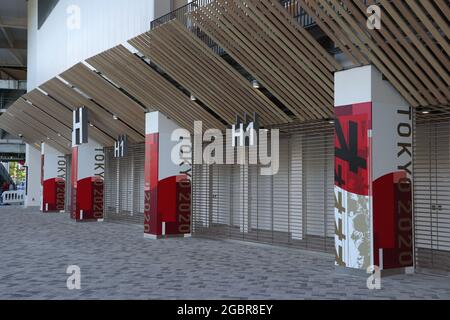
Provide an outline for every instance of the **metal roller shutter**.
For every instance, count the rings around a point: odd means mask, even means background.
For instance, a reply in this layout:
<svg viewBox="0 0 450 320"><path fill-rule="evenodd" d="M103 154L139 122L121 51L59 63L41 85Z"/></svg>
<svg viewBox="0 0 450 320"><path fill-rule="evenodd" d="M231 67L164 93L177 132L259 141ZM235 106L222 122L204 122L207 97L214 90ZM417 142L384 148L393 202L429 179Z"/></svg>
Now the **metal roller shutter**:
<svg viewBox="0 0 450 320"><path fill-rule="evenodd" d="M334 156L333 125L321 123L308 126L303 125L282 130L280 141L280 164L278 173L271 176L260 175L260 165L193 165L193 235L217 238L226 238L265 243L294 246L318 251L333 252L334 244L334 200L333 196L334 180L333 162Z"/></svg>
<svg viewBox="0 0 450 320"><path fill-rule="evenodd" d="M438 118L429 115L427 116L417 116L414 143L414 195L415 251L416 268L423 271L450 274L450 119L442 116Z"/></svg>
<svg viewBox="0 0 450 320"><path fill-rule="evenodd" d="M71 169L72 157L71 155L67 155L65 156L66 164L66 177L65 196L65 212L70 213L71 211L71 190L72 192L71 185Z"/></svg>
<svg viewBox="0 0 450 320"><path fill-rule="evenodd" d="M105 148L106 155L105 174L105 196L104 200L105 218L107 221L137 224L143 224L144 220L144 172L145 150L145 143L129 145L127 156L122 158L114 158L114 148Z"/></svg>

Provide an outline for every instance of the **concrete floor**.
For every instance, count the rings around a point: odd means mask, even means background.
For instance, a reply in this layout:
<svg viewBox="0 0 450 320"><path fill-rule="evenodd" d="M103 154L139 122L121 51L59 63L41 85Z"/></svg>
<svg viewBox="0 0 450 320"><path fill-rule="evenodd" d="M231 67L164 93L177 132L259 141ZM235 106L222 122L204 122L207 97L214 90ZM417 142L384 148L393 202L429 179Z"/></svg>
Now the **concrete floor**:
<svg viewBox="0 0 450 320"><path fill-rule="evenodd" d="M42 214L37 211L11 207L0 207L0 299L439 299L450 298L450 278L419 274L396 276L382 279L382 290L367 290L365 277L337 274L334 270L333 257L291 249L203 239L199 238L162 240L158 241L143 239L142 227L109 223L76 223L71 221L66 214ZM68 290L66 285L67 277L66 270L69 265L78 265L81 270L81 290Z"/></svg>

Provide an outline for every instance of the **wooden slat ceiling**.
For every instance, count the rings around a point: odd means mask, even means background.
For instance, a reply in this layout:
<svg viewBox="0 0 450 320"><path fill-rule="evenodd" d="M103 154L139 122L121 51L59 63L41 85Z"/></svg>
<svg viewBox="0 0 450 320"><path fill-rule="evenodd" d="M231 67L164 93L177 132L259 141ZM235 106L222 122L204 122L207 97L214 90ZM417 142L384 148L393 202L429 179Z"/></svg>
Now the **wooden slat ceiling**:
<svg viewBox="0 0 450 320"><path fill-rule="evenodd" d="M78 64L59 75L65 80L80 90L110 112L115 115L129 126L133 128L144 137L145 133L145 108L140 105L102 77L88 68L88 67L81 63Z"/></svg>
<svg viewBox="0 0 450 320"><path fill-rule="evenodd" d="M41 148L40 147L41 140L38 140L37 137L38 133L35 132L32 127L21 130L13 118L7 112L0 116L0 128L1 128L14 135L18 136L22 135L22 140L28 144L33 145L37 148Z"/></svg>
<svg viewBox="0 0 450 320"><path fill-rule="evenodd" d="M320 28L330 37L355 64L360 65L371 63L376 66L405 99L414 107L431 107L440 108L449 106L450 93L448 85L450 81L449 70L449 60L450 48L449 44L450 30L448 25L449 7L447 1L437 0L415 1L417 0L397 1L380 0L379 4L382 12L381 20L382 26L380 30L367 28L367 6L375 4L375 0L368 0L366 5L363 1L355 0L298 0L299 5L303 7L308 14L315 19Z"/></svg>
<svg viewBox="0 0 450 320"><path fill-rule="evenodd" d="M72 130L73 114L71 109L63 105L36 89L21 97L24 99L32 103L35 108L46 116L46 120L54 121L54 128L65 137L67 137L70 142L71 140ZM114 139L94 126L88 128L89 136L101 144L107 146L112 146L114 143Z"/></svg>
<svg viewBox="0 0 450 320"><path fill-rule="evenodd" d="M40 88L66 107L70 108L72 111L84 105L89 111L89 120L93 125L113 138L116 139L119 135L126 134L129 138L131 142L142 142L144 139L143 135L125 123L121 120L114 120L111 113L107 110L98 105L92 101L86 98L76 91L58 79L54 78L40 86ZM111 142L104 146L112 146Z"/></svg>
<svg viewBox="0 0 450 320"><path fill-rule="evenodd" d="M208 36L225 49L228 54L248 71L295 115L297 119L301 121L328 118L333 116L334 87L333 78L333 72L341 69L340 64L303 28L298 24L280 4L278 0L215 0L210 4L199 8L191 14L192 18Z"/></svg>
<svg viewBox="0 0 450 320"><path fill-rule="evenodd" d="M225 61L217 55L193 34L175 19L149 32L145 33L129 41L132 45L171 76L176 81L198 98L227 123L234 123L236 115L246 113L251 114L255 112L259 113L261 125L290 122L291 118L260 92L252 87L249 81L242 76Z"/></svg>
<svg viewBox="0 0 450 320"><path fill-rule="evenodd" d="M28 103L22 98L17 101L16 108L11 113L21 117L19 118L29 125L40 131L44 134L46 138L49 138L57 142L62 146L70 150L71 144L71 133L70 128L66 126L62 123L48 114L49 113L44 112L35 106Z"/></svg>
<svg viewBox="0 0 450 320"><path fill-rule="evenodd" d="M65 154L70 153L70 141L60 133L53 129L53 124L45 123L41 122L44 116L34 107L21 98L13 104L1 118L8 122L8 127L17 135L22 134L25 140L29 143L40 145L40 143L44 142L48 143L61 152Z"/></svg>
<svg viewBox="0 0 450 320"><path fill-rule="evenodd" d="M199 105L191 100L177 88L138 57L122 46L117 46L87 60L88 63L96 69L137 99L150 110L158 110L174 120L186 129L193 131L194 121L202 120L204 124L204 129L213 128L224 128L223 124Z"/></svg>

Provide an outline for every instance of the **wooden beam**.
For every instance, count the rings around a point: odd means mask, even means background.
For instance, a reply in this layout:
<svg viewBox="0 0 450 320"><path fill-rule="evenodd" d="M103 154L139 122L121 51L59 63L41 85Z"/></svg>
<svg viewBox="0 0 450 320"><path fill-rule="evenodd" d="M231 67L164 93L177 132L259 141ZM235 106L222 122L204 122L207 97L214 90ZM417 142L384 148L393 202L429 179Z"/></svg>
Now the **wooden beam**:
<svg viewBox="0 0 450 320"><path fill-rule="evenodd" d="M87 60L87 62L103 74L126 90L140 101L150 110L156 110L160 111L188 130L193 131L194 121L203 121L205 128L223 128L224 126L221 122L196 103L190 100L190 97L184 94L172 84L138 57L122 46L117 46Z"/></svg>
<svg viewBox="0 0 450 320"><path fill-rule="evenodd" d="M132 142L144 142L144 136L121 120L114 120L111 112L103 108L92 101L82 96L81 94L70 87L57 78L53 78L40 86L41 89L47 93L50 97L71 110L72 111L83 106L89 110L89 120L95 127L104 132L114 139L120 135L126 134ZM112 146L109 142L107 146Z"/></svg>
<svg viewBox="0 0 450 320"><path fill-rule="evenodd" d="M261 124L290 122L292 120L288 116L261 93L253 88L248 80L244 78L235 70L194 35L178 22L173 20L151 31L129 41L136 48L164 70L174 79L198 98L229 124L234 123L236 114L259 112Z"/></svg>
<svg viewBox="0 0 450 320"><path fill-rule="evenodd" d="M2 22L1 18L0 21L0 30L3 34L9 46L9 51L11 55L17 63L21 66L25 66L25 63L22 58L14 49L15 49L14 44L14 40L12 36L8 30L3 26L1 26Z"/></svg>
<svg viewBox="0 0 450 320"><path fill-rule="evenodd" d="M145 114L146 110L139 104L106 80L83 64L80 63L59 75L62 78L91 98L105 109L116 116L130 127L134 129L144 137L145 133Z"/></svg>
<svg viewBox="0 0 450 320"><path fill-rule="evenodd" d="M28 27L27 22L27 18L21 18L5 16L0 16L0 28L17 29L26 30Z"/></svg>

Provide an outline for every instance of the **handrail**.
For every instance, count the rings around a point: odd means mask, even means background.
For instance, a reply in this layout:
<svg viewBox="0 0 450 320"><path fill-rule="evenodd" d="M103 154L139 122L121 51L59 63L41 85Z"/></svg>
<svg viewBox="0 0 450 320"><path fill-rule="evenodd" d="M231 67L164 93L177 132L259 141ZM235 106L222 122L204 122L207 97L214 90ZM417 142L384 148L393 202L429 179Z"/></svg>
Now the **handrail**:
<svg viewBox="0 0 450 320"><path fill-rule="evenodd" d="M204 6L212 2L214 0L195 0L168 13L156 19L151 22L151 30L163 24L175 19L179 20L183 25L187 25L187 19L186 14L195 11L199 7Z"/></svg>
<svg viewBox="0 0 450 320"><path fill-rule="evenodd" d="M313 18L307 14L307 12L300 5L297 0L280 0L281 5L285 8L292 17L297 20L298 24L302 27L307 28L315 25L316 24Z"/></svg>
<svg viewBox="0 0 450 320"><path fill-rule="evenodd" d="M195 24L195 22L188 18L188 14L194 11L201 6L205 6L215 0L197 0L189 3L171 12L156 19L151 22L151 31L159 26L175 19L179 21L183 25L187 28L193 33L217 54L223 53L223 49L217 44L205 33Z"/></svg>
<svg viewBox="0 0 450 320"><path fill-rule="evenodd" d="M224 50L196 25L195 22L188 18L188 14L194 11L198 8L209 4L215 0L195 0L179 8L152 21L150 28L152 30L166 23L175 19L187 28L212 49L215 53L220 54L224 52ZM316 24L314 21L299 4L297 0L280 0L280 2L286 9L297 21L302 27L310 27Z"/></svg>
<svg viewBox="0 0 450 320"><path fill-rule="evenodd" d="M174 19L181 21L185 26L187 23L187 19L186 14L195 11L199 7L205 6L209 4L215 0L195 0L160 17L156 19L151 22L151 30L161 25ZM308 27L314 25L315 23L312 17L310 17L307 13L299 4L297 0L280 0L280 2L287 10L298 22L302 27Z"/></svg>

